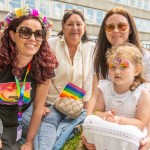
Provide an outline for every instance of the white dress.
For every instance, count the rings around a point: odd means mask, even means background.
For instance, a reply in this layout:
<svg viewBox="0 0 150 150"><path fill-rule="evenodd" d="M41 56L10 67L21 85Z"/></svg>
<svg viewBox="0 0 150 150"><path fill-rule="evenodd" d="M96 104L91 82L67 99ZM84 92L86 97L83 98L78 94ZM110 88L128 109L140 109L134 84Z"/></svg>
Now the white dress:
<svg viewBox="0 0 150 150"><path fill-rule="evenodd" d="M146 136L146 132L142 131L136 127L131 125L121 125L105 121L99 117L98 116L90 115L91 116L87 116L83 124L83 133L85 137L88 142L93 144L96 146L96 150L138 150L140 144L140 140ZM111 81L105 80L100 80L98 87L102 90L105 102L105 110L108 111L113 109L117 110L116 116L120 116L132 118L135 118L136 108L139 99L142 91L146 84L142 84L133 91L129 91L123 94L118 94L114 91L113 84Z"/></svg>

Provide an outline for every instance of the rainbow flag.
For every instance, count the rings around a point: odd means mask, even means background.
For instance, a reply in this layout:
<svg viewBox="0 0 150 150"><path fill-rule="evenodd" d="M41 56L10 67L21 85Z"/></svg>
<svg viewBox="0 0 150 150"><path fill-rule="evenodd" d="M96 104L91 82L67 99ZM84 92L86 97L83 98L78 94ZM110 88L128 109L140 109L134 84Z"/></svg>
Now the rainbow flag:
<svg viewBox="0 0 150 150"><path fill-rule="evenodd" d="M68 82L65 86L63 90L61 92L59 96L60 97L69 97L74 99L77 100L81 99L86 93L86 91L84 90L72 83Z"/></svg>

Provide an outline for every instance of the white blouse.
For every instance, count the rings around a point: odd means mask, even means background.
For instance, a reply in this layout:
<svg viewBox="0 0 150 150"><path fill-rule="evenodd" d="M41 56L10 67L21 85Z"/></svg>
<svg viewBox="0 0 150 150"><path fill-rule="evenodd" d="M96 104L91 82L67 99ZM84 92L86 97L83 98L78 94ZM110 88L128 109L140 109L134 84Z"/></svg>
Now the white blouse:
<svg viewBox="0 0 150 150"><path fill-rule="evenodd" d="M95 43L90 41L83 43L81 41L77 48L73 61L73 66L69 55L68 47L65 41L64 36L61 37L63 38L56 37L50 38L48 41L49 44L52 50L56 56L58 61L58 67L55 71L56 76L54 77L54 81L56 85L60 92L61 91L67 82L71 82L82 88L86 91L86 95L84 96L83 101L88 101L90 98L92 90L92 83L93 77L92 72L93 54L95 46ZM54 101L58 95L58 94L55 89L54 86L51 85L49 90L49 94L48 95L47 100L51 102L55 102ZM83 82L83 86L82 84Z"/></svg>

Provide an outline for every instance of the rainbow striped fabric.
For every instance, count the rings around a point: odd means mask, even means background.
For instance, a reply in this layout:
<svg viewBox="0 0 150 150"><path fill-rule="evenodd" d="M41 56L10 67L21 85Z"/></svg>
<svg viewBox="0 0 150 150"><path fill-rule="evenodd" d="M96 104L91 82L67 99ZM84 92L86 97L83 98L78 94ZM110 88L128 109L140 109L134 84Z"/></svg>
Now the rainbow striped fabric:
<svg viewBox="0 0 150 150"><path fill-rule="evenodd" d="M76 100L78 100L82 98L86 93L87 92L74 84L70 82L68 82L65 86L63 90L61 92L59 96L60 97L67 97L72 98Z"/></svg>

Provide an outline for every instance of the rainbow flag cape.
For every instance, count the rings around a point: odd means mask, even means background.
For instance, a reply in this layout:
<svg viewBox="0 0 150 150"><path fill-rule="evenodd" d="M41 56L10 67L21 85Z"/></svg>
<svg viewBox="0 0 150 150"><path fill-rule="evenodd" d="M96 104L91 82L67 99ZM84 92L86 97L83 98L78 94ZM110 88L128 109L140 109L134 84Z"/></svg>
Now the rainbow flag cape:
<svg viewBox="0 0 150 150"><path fill-rule="evenodd" d="M81 99L86 93L87 92L74 84L70 82L68 82L63 89L60 94L59 97L69 97L74 99L77 100Z"/></svg>

